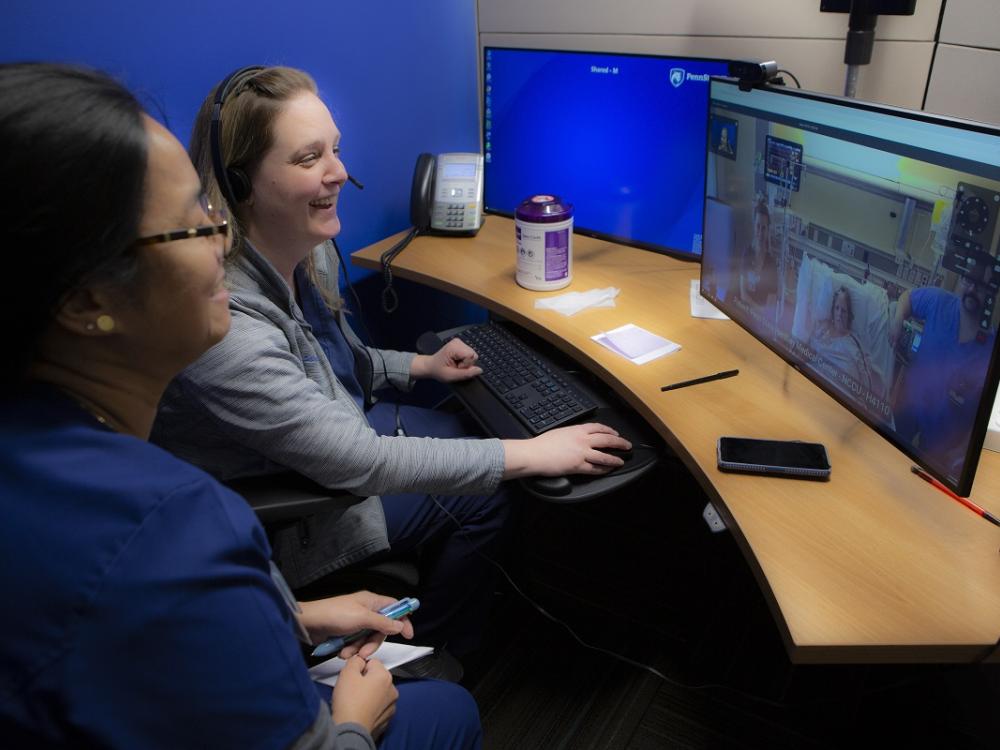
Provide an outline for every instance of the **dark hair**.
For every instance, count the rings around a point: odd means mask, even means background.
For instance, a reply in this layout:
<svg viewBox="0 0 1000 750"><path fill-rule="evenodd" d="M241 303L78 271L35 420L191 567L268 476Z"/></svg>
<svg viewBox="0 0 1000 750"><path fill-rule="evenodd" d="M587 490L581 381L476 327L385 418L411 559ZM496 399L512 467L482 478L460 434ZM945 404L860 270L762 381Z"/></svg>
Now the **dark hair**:
<svg viewBox="0 0 1000 750"><path fill-rule="evenodd" d="M127 282L136 274L137 256L129 251L137 236L143 207L147 154L147 141L140 104L129 91L103 73L74 66L39 63L0 64L0 171L5 185L0 205L0 230L4 251L6 291L0 328L4 333L7 352L0 370L0 383L22 379L39 341L66 294L83 283L92 281Z"/></svg>
<svg viewBox="0 0 1000 750"><path fill-rule="evenodd" d="M853 312L853 303L850 291L845 285L840 285L834 292L831 300L830 321L833 322L834 318L834 312L838 295L843 294L846 298L848 318L848 327L852 326L854 317Z"/></svg>

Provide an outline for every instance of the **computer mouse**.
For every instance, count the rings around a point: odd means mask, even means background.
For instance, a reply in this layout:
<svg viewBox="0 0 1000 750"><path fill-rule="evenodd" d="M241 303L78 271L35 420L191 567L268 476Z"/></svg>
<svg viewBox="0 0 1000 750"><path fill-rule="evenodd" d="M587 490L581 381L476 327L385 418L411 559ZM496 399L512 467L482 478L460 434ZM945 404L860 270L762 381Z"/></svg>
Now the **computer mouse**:
<svg viewBox="0 0 1000 750"><path fill-rule="evenodd" d="M634 454L633 449L623 449L599 448L600 452L620 458L627 463L629 461L633 458Z"/></svg>

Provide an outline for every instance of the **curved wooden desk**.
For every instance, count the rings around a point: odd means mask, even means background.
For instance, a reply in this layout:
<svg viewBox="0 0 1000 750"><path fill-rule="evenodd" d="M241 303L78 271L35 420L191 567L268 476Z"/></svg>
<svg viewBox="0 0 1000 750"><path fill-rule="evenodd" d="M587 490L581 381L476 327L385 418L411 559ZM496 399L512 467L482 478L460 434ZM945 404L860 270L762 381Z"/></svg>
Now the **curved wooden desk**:
<svg viewBox="0 0 1000 750"><path fill-rule="evenodd" d="M532 306L540 294L516 286L513 221L491 215L476 239L419 237L392 265L398 275L469 299L533 331L595 372L647 419L690 469L725 519L768 600L793 663L975 661L989 654L1000 637L1000 530L911 474L908 459L732 321L696 320L689 315L689 285L698 275L698 265L607 242L575 235L573 283L566 291L616 286L621 289L616 308L589 310L570 318ZM716 468L715 439L725 434L825 442L833 468L832 480L824 483L720 473ZM632 322L682 344L682 351L639 368L590 341L591 335ZM982 505L1000 514L1000 455L985 450L972 496ZM732 368L741 370L737 377L663 393L661 385ZM355 264L377 269L379 256L398 236L353 254Z"/></svg>

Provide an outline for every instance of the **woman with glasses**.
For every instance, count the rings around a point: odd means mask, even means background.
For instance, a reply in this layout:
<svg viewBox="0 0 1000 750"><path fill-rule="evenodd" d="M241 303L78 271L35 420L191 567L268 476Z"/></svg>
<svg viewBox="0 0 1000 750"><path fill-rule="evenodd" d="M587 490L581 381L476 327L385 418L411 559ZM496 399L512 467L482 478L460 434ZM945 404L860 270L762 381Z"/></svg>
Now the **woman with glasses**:
<svg viewBox="0 0 1000 750"><path fill-rule="evenodd" d="M233 328L229 336L180 376L166 393L152 439L224 479L291 469L325 486L372 497L340 516L322 515L275 535L276 558L294 587L307 585L326 573L386 551L420 554L422 609L417 619L418 637L460 657L476 649L492 598L492 570L484 555L492 555L511 511L500 480L531 475L601 474L623 464L620 458L601 452L602 448L628 449L629 444L608 427L592 424L557 429L530 440L469 440L474 430L455 415L378 401L377 390L408 391L416 380L456 381L478 376L475 351L456 339L430 357L363 346L348 323L338 291L338 259L329 240L340 232L337 201L348 174L341 158L341 134L310 76L295 69L250 67L232 73L206 97L195 124L190 151L209 194L228 205L236 227L234 259L230 265Z"/></svg>
<svg viewBox="0 0 1000 750"><path fill-rule="evenodd" d="M0 733L5 747L374 747L373 735L386 747L476 746L479 721L470 695L448 683L412 682L396 688L382 664L367 659L387 632L412 637L412 625L376 614L392 600L364 593L298 605L282 594L283 580L270 563L267 538L246 503L206 474L146 442L160 396L173 375L223 338L231 322L222 264L228 224L202 197L200 182L182 146L118 84L90 70L43 64L0 64L0 167L9 186L0 205L8 301L2 313L7 346L0 370L0 547L5 562L0 591L6 614L0 621ZM311 683L294 633L308 642L365 628L377 633L340 651L348 660L335 691Z"/></svg>

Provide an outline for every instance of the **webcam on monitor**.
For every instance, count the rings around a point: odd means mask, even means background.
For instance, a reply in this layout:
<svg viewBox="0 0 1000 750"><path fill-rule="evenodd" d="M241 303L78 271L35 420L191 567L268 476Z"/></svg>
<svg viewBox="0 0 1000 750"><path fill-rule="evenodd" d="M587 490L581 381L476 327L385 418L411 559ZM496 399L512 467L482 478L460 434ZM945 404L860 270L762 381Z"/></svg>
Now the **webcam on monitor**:
<svg viewBox="0 0 1000 750"><path fill-rule="evenodd" d="M747 91L756 86L770 82L777 78L778 68L776 61L754 61L732 60L728 64L729 77L737 79L740 90Z"/></svg>

